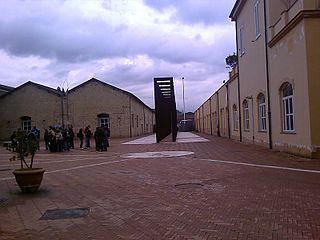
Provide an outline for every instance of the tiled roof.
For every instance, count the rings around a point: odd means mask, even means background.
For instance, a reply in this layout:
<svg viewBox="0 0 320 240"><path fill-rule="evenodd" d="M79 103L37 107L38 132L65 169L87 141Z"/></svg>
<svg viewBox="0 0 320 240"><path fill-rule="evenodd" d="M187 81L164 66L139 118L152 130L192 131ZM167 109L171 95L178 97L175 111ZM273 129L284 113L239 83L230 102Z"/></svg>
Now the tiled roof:
<svg viewBox="0 0 320 240"><path fill-rule="evenodd" d="M137 97L131 93L124 90L111 85L95 78L91 78L91 79L75 87L70 90L69 89L69 93L71 93L84 86L90 83L95 82L96 82L105 86L113 89L114 90L119 91L131 97L139 102L151 110L152 110L151 108L144 103Z"/></svg>
<svg viewBox="0 0 320 240"><path fill-rule="evenodd" d="M47 91L56 95L61 96L64 94L63 92L46 86L36 83L29 81L19 86L1 96L0 97L3 98L13 93L26 86L31 85L38 87L40 89Z"/></svg>

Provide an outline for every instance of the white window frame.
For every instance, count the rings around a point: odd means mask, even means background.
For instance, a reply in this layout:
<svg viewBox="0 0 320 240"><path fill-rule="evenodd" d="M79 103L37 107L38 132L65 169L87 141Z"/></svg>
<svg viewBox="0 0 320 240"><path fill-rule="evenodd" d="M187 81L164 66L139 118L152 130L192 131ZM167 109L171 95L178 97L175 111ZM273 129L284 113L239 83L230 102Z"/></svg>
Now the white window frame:
<svg viewBox="0 0 320 240"><path fill-rule="evenodd" d="M295 132L294 123L294 113L293 98L293 94L288 96L284 96L284 92L285 88L289 87L289 85L293 86L290 84L287 84L282 90L282 108L283 128L283 132Z"/></svg>
<svg viewBox="0 0 320 240"><path fill-rule="evenodd" d="M240 56L241 56L245 53L244 38L244 26L242 25L239 30L239 48Z"/></svg>
<svg viewBox="0 0 320 240"><path fill-rule="evenodd" d="M249 109L249 105L247 101L246 100L243 102L244 114L244 129L245 131L249 131L250 129L250 120Z"/></svg>
<svg viewBox="0 0 320 240"><path fill-rule="evenodd" d="M29 120L22 120L22 130L26 132L30 132L32 128L32 126L31 128L32 124L31 119Z"/></svg>
<svg viewBox="0 0 320 240"><path fill-rule="evenodd" d="M238 114L237 106L235 105L233 105L233 129L234 131L238 131L239 127L239 123Z"/></svg>
<svg viewBox="0 0 320 240"><path fill-rule="evenodd" d="M259 131L265 131L267 130L267 126L266 111L266 105L265 96L262 94L260 94L258 98L258 105L259 121ZM261 100L263 99L264 101Z"/></svg>
<svg viewBox="0 0 320 240"><path fill-rule="evenodd" d="M99 125L100 127L104 127L105 126L110 127L109 124L109 117L102 117L100 118L99 119Z"/></svg>
<svg viewBox="0 0 320 240"><path fill-rule="evenodd" d="M256 2L254 6L254 19L255 31L255 35L256 39L261 35L260 26L260 11L259 13L260 0L256 1Z"/></svg>

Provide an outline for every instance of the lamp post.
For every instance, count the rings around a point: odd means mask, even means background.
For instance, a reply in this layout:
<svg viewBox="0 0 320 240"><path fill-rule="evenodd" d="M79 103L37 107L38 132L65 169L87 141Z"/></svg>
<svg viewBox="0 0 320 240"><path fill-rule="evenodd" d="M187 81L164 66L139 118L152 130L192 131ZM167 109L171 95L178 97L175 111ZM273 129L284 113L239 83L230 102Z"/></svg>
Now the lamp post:
<svg viewBox="0 0 320 240"><path fill-rule="evenodd" d="M182 86L183 100L183 119L186 120L185 108L185 104L184 89L184 77L182 77Z"/></svg>

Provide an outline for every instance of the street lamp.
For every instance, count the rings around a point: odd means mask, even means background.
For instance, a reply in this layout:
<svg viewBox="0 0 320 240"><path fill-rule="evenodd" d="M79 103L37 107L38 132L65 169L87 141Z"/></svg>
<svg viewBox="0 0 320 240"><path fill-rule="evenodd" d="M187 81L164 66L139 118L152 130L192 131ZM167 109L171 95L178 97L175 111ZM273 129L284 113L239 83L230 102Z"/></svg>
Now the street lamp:
<svg viewBox="0 0 320 240"><path fill-rule="evenodd" d="M185 121L186 119L185 108L185 104L184 89L184 77L182 77L182 84L183 98L183 115Z"/></svg>

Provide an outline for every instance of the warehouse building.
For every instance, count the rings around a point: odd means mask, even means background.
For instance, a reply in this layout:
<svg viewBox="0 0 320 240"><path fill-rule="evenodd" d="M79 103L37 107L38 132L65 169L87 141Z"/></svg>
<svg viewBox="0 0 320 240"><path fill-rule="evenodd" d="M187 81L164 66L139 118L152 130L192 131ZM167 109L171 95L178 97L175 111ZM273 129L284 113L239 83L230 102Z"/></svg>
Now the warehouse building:
<svg viewBox="0 0 320 240"><path fill-rule="evenodd" d="M109 126L111 133L111 137L132 137L147 134L153 132L154 118L154 111L133 94L115 87L99 80L93 78L67 91L48 87L32 82L28 82L16 88L12 89L0 97L0 140L8 140L12 132L20 128L26 131L30 131L32 126L36 126L41 132L41 137L43 137L43 132L48 126L57 125L65 126L72 125L75 131L90 125L93 130L98 126Z"/></svg>

